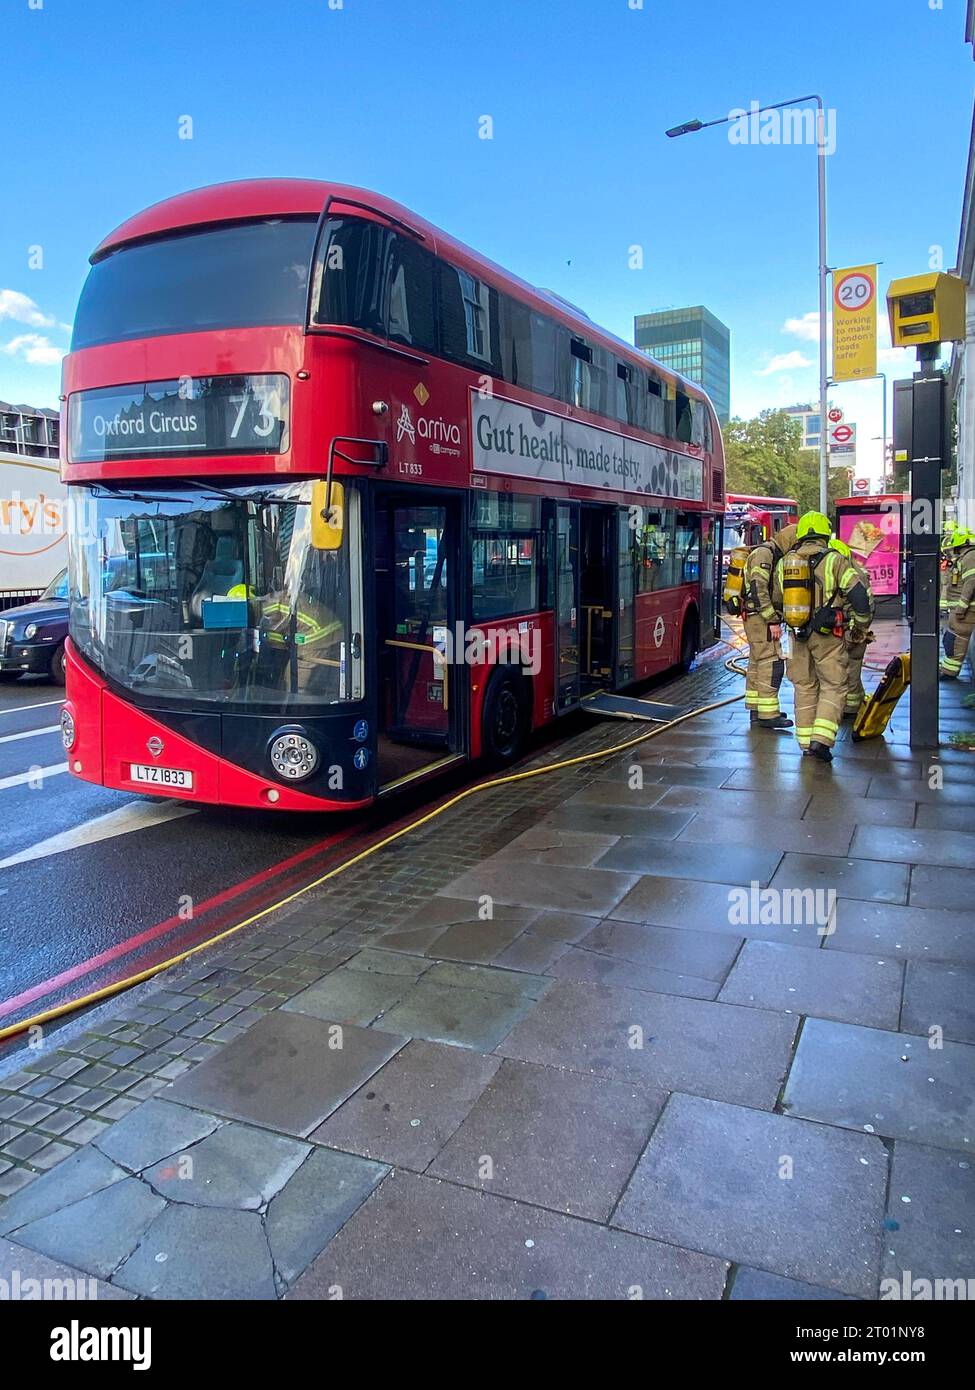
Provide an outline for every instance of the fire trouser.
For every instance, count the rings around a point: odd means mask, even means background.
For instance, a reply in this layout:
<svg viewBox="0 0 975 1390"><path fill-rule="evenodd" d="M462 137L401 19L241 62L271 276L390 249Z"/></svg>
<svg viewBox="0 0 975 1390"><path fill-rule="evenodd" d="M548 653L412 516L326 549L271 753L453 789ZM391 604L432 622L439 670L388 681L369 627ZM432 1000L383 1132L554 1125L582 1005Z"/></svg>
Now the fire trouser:
<svg viewBox="0 0 975 1390"><path fill-rule="evenodd" d="M746 681L745 707L762 719L773 719L780 714L779 691L785 670L780 643L771 639L769 635L769 623L758 614L744 616L744 633L749 645Z"/></svg>
<svg viewBox="0 0 975 1390"><path fill-rule="evenodd" d="M965 660L973 630L975 630L975 620L958 623L953 618L949 623L943 635L944 656L940 669L943 675L953 677L959 676Z"/></svg>
<svg viewBox="0 0 975 1390"><path fill-rule="evenodd" d="M845 707L849 662L847 646L842 637L814 632L805 640L793 640L792 651L788 664L788 676L794 687L796 737L804 750L814 741L827 747L833 747Z"/></svg>
<svg viewBox="0 0 975 1390"><path fill-rule="evenodd" d="M855 714L867 697L862 681L862 667L868 644L866 641L847 642L848 666L848 674L845 707L845 714Z"/></svg>

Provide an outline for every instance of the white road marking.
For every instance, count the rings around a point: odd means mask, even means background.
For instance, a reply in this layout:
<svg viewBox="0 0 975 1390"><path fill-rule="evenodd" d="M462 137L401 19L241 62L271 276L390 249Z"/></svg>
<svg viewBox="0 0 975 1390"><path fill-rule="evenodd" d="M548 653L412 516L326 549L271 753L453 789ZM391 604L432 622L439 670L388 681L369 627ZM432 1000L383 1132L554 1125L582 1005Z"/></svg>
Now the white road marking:
<svg viewBox="0 0 975 1390"><path fill-rule="evenodd" d="M60 725L54 725L41 728L29 730L7 735L0 736L0 744L3 744L42 735L46 735L59 732Z"/></svg>
<svg viewBox="0 0 975 1390"><path fill-rule="evenodd" d="M68 762L58 764L45 767L37 767L22 773L0 779L0 791L36 780L42 781L48 777L68 772Z"/></svg>
<svg viewBox="0 0 975 1390"><path fill-rule="evenodd" d="M136 801L128 803L106 814L40 842L1 861L0 869L39 859L141 830L186 816L197 814L199 808L169 800L150 803Z"/></svg>
<svg viewBox="0 0 975 1390"><path fill-rule="evenodd" d="M64 696L54 700L39 702L25 706L8 708L0 708L0 717L11 714L63 704L64 702Z"/></svg>

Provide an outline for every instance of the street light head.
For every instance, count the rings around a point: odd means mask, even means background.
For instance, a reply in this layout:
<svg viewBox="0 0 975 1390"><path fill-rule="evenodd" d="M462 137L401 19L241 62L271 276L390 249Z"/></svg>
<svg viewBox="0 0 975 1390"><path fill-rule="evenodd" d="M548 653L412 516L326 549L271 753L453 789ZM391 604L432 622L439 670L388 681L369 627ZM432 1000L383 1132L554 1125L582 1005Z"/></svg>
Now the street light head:
<svg viewBox="0 0 975 1390"><path fill-rule="evenodd" d="M667 130L666 134L668 138L673 138L698 131L702 129L704 123L697 119L695 119Z"/></svg>

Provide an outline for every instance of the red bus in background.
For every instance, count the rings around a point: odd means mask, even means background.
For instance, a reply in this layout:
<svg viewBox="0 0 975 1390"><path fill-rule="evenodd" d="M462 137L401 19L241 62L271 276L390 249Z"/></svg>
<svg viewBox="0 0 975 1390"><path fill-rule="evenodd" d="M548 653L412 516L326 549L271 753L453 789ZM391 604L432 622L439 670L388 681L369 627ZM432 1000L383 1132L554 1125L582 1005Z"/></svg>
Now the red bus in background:
<svg viewBox="0 0 975 1390"><path fill-rule="evenodd" d="M729 494L727 495L724 525L724 553L726 557L736 545L752 546L769 537L783 527L798 522L798 504L796 499Z"/></svg>
<svg viewBox="0 0 975 1390"><path fill-rule="evenodd" d="M94 251L64 369L64 479L68 483L71 617L63 738L73 774L113 788L258 808L344 810L470 757L513 758L531 730L575 708L594 690L616 690L691 660L715 639L719 519L724 507L724 464L718 420L702 391L594 325L580 310L513 277L398 204L356 188L302 180L257 180L214 186L171 198L125 222Z"/></svg>

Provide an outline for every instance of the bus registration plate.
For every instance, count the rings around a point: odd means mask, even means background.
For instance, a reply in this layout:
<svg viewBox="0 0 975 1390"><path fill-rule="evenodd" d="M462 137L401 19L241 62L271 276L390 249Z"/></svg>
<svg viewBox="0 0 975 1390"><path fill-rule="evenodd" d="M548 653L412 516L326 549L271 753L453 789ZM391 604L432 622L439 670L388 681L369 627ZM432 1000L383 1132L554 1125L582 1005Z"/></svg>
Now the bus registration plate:
<svg viewBox="0 0 975 1390"><path fill-rule="evenodd" d="M189 771L152 765L130 764L130 780L155 786L189 790L193 790L193 774Z"/></svg>

